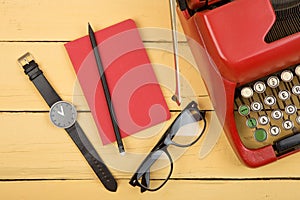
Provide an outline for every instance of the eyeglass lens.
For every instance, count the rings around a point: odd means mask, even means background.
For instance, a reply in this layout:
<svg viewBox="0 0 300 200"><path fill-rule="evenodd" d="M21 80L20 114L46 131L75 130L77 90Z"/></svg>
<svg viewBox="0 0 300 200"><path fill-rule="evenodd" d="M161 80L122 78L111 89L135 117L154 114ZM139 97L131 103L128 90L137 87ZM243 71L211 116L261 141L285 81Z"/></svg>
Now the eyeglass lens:
<svg viewBox="0 0 300 200"><path fill-rule="evenodd" d="M204 127L204 121L198 122L199 118L195 118L195 115L200 115L200 113L193 113L189 110L185 110L176 120L170 132L170 137L172 141L172 145L173 144L180 147L186 147L191 145L196 142L201 134Z"/></svg>
<svg viewBox="0 0 300 200"><path fill-rule="evenodd" d="M172 162L170 156L165 151L159 150L150 154L148 160L152 160L153 162L149 161L152 163L146 162L141 166L140 170L142 173L137 178L140 185L148 190L156 190L160 188L169 178L172 172ZM151 177L151 182L150 180Z"/></svg>

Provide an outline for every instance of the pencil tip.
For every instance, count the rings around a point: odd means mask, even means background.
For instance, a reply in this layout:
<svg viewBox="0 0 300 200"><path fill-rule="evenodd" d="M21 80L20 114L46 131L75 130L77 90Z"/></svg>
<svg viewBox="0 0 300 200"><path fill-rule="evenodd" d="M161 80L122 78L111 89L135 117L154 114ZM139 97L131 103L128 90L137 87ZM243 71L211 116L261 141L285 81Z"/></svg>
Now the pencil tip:
<svg viewBox="0 0 300 200"><path fill-rule="evenodd" d="M124 151L120 153L121 156L125 156L126 154L126 152Z"/></svg>
<svg viewBox="0 0 300 200"><path fill-rule="evenodd" d="M88 27L89 31L92 31L93 30L89 22L88 23Z"/></svg>

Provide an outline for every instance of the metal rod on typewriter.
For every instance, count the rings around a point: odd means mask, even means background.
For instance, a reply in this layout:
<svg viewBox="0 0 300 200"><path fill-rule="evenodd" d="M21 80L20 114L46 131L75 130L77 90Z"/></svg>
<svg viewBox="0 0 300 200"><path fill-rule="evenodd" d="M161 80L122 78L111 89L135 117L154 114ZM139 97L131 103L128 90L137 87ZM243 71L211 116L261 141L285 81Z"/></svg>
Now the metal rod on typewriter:
<svg viewBox="0 0 300 200"><path fill-rule="evenodd" d="M181 104L180 83L180 73L179 69L178 52L178 42L177 33L176 14L176 0L169 0L170 8L170 14L171 22L172 34L173 52L174 56L175 74L176 84L175 93L172 97L172 100L177 102L176 103L179 105Z"/></svg>

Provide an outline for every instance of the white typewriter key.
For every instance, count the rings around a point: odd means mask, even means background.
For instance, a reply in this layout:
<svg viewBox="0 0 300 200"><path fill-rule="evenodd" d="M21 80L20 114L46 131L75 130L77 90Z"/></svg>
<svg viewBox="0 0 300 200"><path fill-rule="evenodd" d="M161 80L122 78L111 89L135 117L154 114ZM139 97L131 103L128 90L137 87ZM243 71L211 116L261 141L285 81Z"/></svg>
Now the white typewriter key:
<svg viewBox="0 0 300 200"><path fill-rule="evenodd" d="M269 122L269 118L265 115L263 115L258 118L258 123L262 125L267 125Z"/></svg>
<svg viewBox="0 0 300 200"><path fill-rule="evenodd" d="M279 78L275 76L271 76L267 79L267 83L269 87L274 88L278 87L280 83Z"/></svg>
<svg viewBox="0 0 300 200"><path fill-rule="evenodd" d="M289 130L293 128L294 126L293 122L290 120L284 120L282 123L282 125L285 130Z"/></svg>
<svg viewBox="0 0 300 200"><path fill-rule="evenodd" d="M288 98L289 100L290 95L290 92L286 90L281 90L280 92L279 90L278 96L281 100L286 101Z"/></svg>
<svg viewBox="0 0 300 200"><path fill-rule="evenodd" d="M274 125L272 126L271 126L269 131L272 136L277 136L281 131L281 130L278 126Z"/></svg>
<svg viewBox="0 0 300 200"><path fill-rule="evenodd" d="M300 123L300 116L297 116L296 119L296 121L299 125Z"/></svg>
<svg viewBox="0 0 300 200"><path fill-rule="evenodd" d="M275 110L271 112L271 117L276 120L278 120L282 118L283 114L281 110Z"/></svg>
<svg viewBox="0 0 300 200"><path fill-rule="evenodd" d="M251 103L251 109L256 112L258 112L262 110L262 104L259 102L255 101Z"/></svg>
<svg viewBox="0 0 300 200"><path fill-rule="evenodd" d="M295 74L298 76L300 76L300 65L298 65L295 69Z"/></svg>
<svg viewBox="0 0 300 200"><path fill-rule="evenodd" d="M249 87L244 87L241 91L241 96L245 98L249 98L253 96L253 90Z"/></svg>
<svg viewBox="0 0 300 200"><path fill-rule="evenodd" d="M287 70L286 70L282 72L281 75L281 79L285 82L290 82L293 78L293 73L291 71Z"/></svg>
<svg viewBox="0 0 300 200"><path fill-rule="evenodd" d="M300 96L300 85L295 85L294 87L293 85L292 92L293 94L298 96L299 94Z"/></svg>
<svg viewBox="0 0 300 200"><path fill-rule="evenodd" d="M297 110L296 106L292 104L289 105L285 107L285 112L289 115L290 115L294 114Z"/></svg>
<svg viewBox="0 0 300 200"><path fill-rule="evenodd" d="M258 93L262 93L266 90L266 86L264 82L260 81L259 81L255 83L253 87L254 87L254 91Z"/></svg>
<svg viewBox="0 0 300 200"><path fill-rule="evenodd" d="M273 96L266 96L264 100L264 103L269 106L273 106L276 102L276 98Z"/></svg>

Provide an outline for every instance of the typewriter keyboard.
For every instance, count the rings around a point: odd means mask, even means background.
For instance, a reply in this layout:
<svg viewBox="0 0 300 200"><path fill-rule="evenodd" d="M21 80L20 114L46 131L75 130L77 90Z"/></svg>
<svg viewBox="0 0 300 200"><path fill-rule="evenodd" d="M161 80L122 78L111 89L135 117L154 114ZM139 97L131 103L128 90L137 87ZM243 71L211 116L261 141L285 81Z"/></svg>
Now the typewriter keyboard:
<svg viewBox="0 0 300 200"><path fill-rule="evenodd" d="M268 145L287 137L300 132L300 65L296 65L291 67L250 83L242 86L236 89L235 102L235 118L238 131L242 141L247 148L259 148Z"/></svg>

